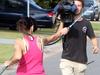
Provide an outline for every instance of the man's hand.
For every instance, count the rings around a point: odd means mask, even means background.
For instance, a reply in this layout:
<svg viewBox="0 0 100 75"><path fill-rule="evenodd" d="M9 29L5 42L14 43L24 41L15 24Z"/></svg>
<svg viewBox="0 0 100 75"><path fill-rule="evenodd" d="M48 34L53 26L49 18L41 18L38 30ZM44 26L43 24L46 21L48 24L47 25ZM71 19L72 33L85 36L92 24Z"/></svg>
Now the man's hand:
<svg viewBox="0 0 100 75"><path fill-rule="evenodd" d="M93 54L98 54L100 49L97 47L93 47Z"/></svg>

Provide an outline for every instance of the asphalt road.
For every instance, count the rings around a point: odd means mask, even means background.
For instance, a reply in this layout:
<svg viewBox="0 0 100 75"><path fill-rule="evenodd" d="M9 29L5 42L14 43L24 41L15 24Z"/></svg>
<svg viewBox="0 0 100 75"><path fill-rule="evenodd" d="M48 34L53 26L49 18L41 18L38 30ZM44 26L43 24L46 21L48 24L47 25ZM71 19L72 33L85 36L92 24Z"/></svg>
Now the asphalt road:
<svg viewBox="0 0 100 75"><path fill-rule="evenodd" d="M92 52L92 45L90 41L88 41L87 51L88 57L88 62L95 61L93 63L89 64L86 72L86 75L100 75L100 53L97 55L93 55ZM61 73L59 67L60 60L61 56L61 52L60 52L55 55L51 57L48 58L50 59L46 59L44 63L45 68L47 75L61 75ZM100 44L100 37L99 39L98 37L98 41ZM100 45L99 43L99 48L100 46Z"/></svg>
<svg viewBox="0 0 100 75"><path fill-rule="evenodd" d="M58 44L55 44L51 46L45 47L44 50L44 67L47 75L61 75L61 73L59 67L59 66L61 55L62 50L61 43L56 43ZM86 75L100 75L100 53L97 55L93 55L92 52L92 45L90 41L88 39L87 50L88 57L89 63L91 61L95 61L93 63L89 64L86 72ZM3 75L15 75L16 70L16 66L12 66L12 67L4 72ZM99 39L98 37L98 41L100 44L100 37ZM1 71L2 66L1 64L0 71ZM100 45L99 43L99 48L100 46Z"/></svg>

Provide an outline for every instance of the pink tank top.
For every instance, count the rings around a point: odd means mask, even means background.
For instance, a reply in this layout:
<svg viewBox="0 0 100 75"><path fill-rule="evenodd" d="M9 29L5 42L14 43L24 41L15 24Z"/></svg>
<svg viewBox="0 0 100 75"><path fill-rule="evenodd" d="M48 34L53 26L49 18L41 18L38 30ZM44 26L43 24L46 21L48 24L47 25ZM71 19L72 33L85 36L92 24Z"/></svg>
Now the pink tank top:
<svg viewBox="0 0 100 75"><path fill-rule="evenodd" d="M43 66L43 54L42 50L38 48L37 43L36 44L37 38L35 37L31 37L34 39L32 40L27 36L23 37L28 41L29 47L26 54L24 54L19 62L18 68L17 71L17 75L45 75L45 74Z"/></svg>

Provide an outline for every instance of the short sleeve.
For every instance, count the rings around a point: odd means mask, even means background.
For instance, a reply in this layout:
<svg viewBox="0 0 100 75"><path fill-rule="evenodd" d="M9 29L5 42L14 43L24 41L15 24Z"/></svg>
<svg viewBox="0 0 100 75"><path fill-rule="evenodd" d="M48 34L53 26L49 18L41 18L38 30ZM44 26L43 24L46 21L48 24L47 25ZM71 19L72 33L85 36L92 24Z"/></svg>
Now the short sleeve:
<svg viewBox="0 0 100 75"><path fill-rule="evenodd" d="M91 39L95 37L95 34L91 23L89 21L87 24L87 36Z"/></svg>

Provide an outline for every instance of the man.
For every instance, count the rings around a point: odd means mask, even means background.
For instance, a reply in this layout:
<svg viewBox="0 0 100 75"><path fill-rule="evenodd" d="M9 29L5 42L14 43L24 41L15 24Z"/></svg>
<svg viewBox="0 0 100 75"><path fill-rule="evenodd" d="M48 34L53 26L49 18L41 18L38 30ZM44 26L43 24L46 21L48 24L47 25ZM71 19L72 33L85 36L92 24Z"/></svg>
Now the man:
<svg viewBox="0 0 100 75"><path fill-rule="evenodd" d="M63 47L62 58L60 63L60 67L61 69L62 75L84 75L87 67L87 57L86 48L87 36L91 39L93 46L93 53L96 54L98 53L99 49L97 44L97 40L92 27L90 22L85 19L86 18L81 17L75 24L75 25L72 26L68 33L64 36L63 41ZM75 17L75 21L78 17L80 17L84 6L84 2L83 1L85 0L74 0L75 6L76 4L77 9ZM62 29L65 25L64 24L66 23L62 22L61 23L59 27L58 31Z"/></svg>

